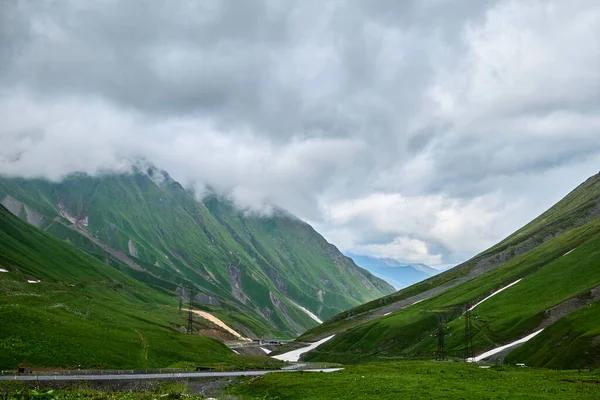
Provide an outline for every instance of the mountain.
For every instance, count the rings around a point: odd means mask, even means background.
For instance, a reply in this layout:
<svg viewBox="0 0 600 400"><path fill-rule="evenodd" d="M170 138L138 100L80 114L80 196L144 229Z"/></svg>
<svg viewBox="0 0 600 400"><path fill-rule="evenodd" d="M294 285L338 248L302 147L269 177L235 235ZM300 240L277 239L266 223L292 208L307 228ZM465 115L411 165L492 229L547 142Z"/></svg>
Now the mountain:
<svg viewBox="0 0 600 400"><path fill-rule="evenodd" d="M186 316L178 313L178 304L172 292L144 284L78 249L74 246L21 221L0 204L0 322L0 368L15 368L22 363L29 366L74 367L80 365L84 368L142 368L165 367L177 362L188 361L204 365L241 361L222 342L206 337L180 333L186 323ZM200 319L195 322L195 329L211 329L212 325Z"/></svg>
<svg viewBox="0 0 600 400"><path fill-rule="evenodd" d="M458 266L405 289L342 313L302 335L297 342L312 341L335 335L332 339L306 355L306 359L316 361L361 362L385 358L433 358L438 348L438 333L444 332L445 349L451 357L462 358L465 351L466 308L470 308L473 350L477 359L486 357L485 353L504 345L511 345L504 351L493 355L496 359L511 363L524 363L531 366L553 368L597 368L600 364L600 261L600 174L588 179L547 211L496 245ZM520 339L525 343L517 347L510 344Z"/></svg>
<svg viewBox="0 0 600 400"><path fill-rule="evenodd" d="M388 282L397 289L401 289L428 278L439 273L439 271L424 264L410 264L402 263L394 259L388 258L380 258L354 254L347 254L352 258L356 264Z"/></svg>
<svg viewBox="0 0 600 400"><path fill-rule="evenodd" d="M324 320L344 310L393 292L393 287L358 266L304 222L276 207L269 216L239 210L227 199L211 194L199 199L164 172L153 168L136 168L132 173L95 176L74 174L57 183L38 179L0 179L0 201L11 212L33 225L77 246L93 256L141 282L173 293L173 297L187 298L190 286L194 290L196 303L247 337L293 337Z"/></svg>

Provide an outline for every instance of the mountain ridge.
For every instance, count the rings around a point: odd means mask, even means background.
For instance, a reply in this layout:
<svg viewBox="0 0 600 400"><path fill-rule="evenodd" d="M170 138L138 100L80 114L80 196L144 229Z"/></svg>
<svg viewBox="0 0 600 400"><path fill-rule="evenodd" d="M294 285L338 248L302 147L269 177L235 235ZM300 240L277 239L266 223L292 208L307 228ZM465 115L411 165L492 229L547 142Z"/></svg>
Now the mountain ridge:
<svg viewBox="0 0 600 400"><path fill-rule="evenodd" d="M78 246L104 261L111 259L130 276L182 293L183 288L194 284L201 305L218 313L228 323L251 337L293 337L317 323L303 308L324 320L345 309L393 291L391 287L355 264L309 225L278 207L268 216L239 211L231 201L209 192L201 201L162 170L137 168L132 174L110 174L99 176L73 174L59 182L12 178L0 178L0 200L14 214L40 228Z"/></svg>
<svg viewBox="0 0 600 400"><path fill-rule="evenodd" d="M441 322L447 331L446 351L454 357L461 357L465 351L463 313L467 305L480 304L472 311L475 356L539 332L531 341L503 353L502 359L514 363L525 363L532 366L558 368L594 368L600 365L600 323L591 315L599 308L600 264L596 261L600 254L600 175L593 175L552 207L505 239L462 264L400 291L342 313L303 334L297 341L312 341L335 334L334 338L306 355L306 359L316 361L363 362L381 358L434 357L437 349L437 334Z"/></svg>

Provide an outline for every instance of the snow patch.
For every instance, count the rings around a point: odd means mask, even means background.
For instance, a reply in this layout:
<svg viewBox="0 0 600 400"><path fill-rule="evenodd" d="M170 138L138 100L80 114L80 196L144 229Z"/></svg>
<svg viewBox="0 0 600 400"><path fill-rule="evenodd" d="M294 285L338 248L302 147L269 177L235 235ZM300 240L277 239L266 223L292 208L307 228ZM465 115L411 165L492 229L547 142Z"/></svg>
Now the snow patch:
<svg viewBox="0 0 600 400"><path fill-rule="evenodd" d="M564 254L563 254L562 258L563 257L569 254L575 250L577 248L575 248L569 251Z"/></svg>
<svg viewBox="0 0 600 400"><path fill-rule="evenodd" d="M270 354L272 351L267 349L263 347L260 347L260 349L264 351L266 354Z"/></svg>
<svg viewBox="0 0 600 400"><path fill-rule="evenodd" d="M297 362L303 354L312 350L316 348L322 344L333 338L336 335L332 335L319 341L315 342L308 346L285 353L278 355L272 357L282 361L293 362Z"/></svg>
<svg viewBox="0 0 600 400"><path fill-rule="evenodd" d="M130 239L129 238L128 245L128 250L130 255L134 257L138 257L138 253L137 249L134 244L134 242Z"/></svg>
<svg viewBox="0 0 600 400"><path fill-rule="evenodd" d="M0 268L0 272L9 272L9 271L3 268Z"/></svg>
<svg viewBox="0 0 600 400"><path fill-rule="evenodd" d="M288 298L289 301L293 304L299 308L312 319L321 324L323 323L323 321L319 319L316 315L309 310L301 306L290 299Z"/></svg>
<svg viewBox="0 0 600 400"><path fill-rule="evenodd" d="M28 283L33 284L39 283L42 281L38 279L39 280L27 280Z"/></svg>
<svg viewBox="0 0 600 400"><path fill-rule="evenodd" d="M384 316L390 315L392 312L387 312L389 313L385 313Z"/></svg>
<svg viewBox="0 0 600 400"><path fill-rule="evenodd" d="M514 285L522 280L522 278L498 290L474 305L469 309L469 311L473 310L476 307L490 298L503 291Z"/></svg>
<svg viewBox="0 0 600 400"><path fill-rule="evenodd" d="M500 347L493 349L473 358L468 359L469 362L478 362L483 360L494 355L503 351L511 347L524 343L528 341L543 331L545 329L541 329L523 338L516 341Z"/></svg>

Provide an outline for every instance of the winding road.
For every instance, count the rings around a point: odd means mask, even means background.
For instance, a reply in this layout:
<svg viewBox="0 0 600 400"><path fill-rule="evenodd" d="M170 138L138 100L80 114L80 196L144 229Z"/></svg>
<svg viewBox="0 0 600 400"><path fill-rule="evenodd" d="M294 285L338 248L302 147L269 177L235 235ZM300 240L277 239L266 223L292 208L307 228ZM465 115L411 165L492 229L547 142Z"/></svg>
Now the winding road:
<svg viewBox="0 0 600 400"><path fill-rule="evenodd" d="M217 378L224 377L257 376L269 373L292 372L298 372L295 370L256 370L254 371L207 372L173 373L145 374L124 374L102 375L18 375L0 376L0 381L10 381L14 380L25 381L89 381L112 380L151 380L174 379L199 378ZM306 372L332 372L340 370L342 368L326 368L324 369L315 369L303 370Z"/></svg>

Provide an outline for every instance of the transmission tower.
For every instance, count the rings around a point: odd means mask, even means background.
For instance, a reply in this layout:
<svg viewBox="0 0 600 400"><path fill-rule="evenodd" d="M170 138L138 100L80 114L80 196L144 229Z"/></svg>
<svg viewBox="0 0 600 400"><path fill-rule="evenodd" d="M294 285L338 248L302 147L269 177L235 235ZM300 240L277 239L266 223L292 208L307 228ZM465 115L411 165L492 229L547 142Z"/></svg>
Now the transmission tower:
<svg viewBox="0 0 600 400"><path fill-rule="evenodd" d="M472 333L471 309L471 305L468 301L465 305L465 314L464 312L465 320L465 336L464 359L465 362L469 360L474 358L473 338Z"/></svg>
<svg viewBox="0 0 600 400"><path fill-rule="evenodd" d="M188 322L187 333L192 335L193 331L193 290L192 286L190 286L189 295L189 303Z"/></svg>
<svg viewBox="0 0 600 400"><path fill-rule="evenodd" d="M438 343L438 347L436 355L436 360L440 361L444 361L447 359L445 345L445 338L446 332L444 320L442 317L439 317L438 322L438 329L437 333Z"/></svg>

